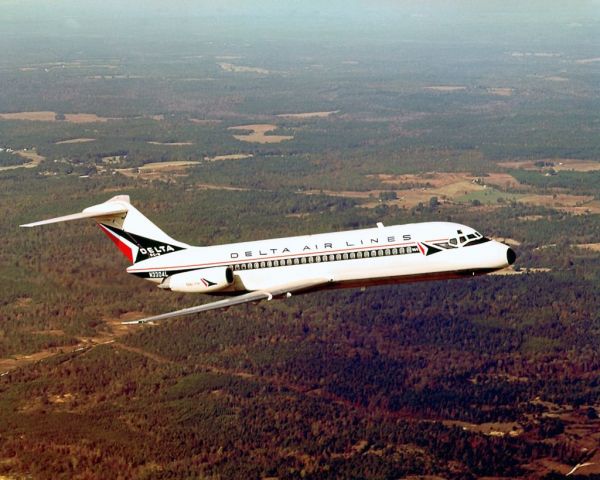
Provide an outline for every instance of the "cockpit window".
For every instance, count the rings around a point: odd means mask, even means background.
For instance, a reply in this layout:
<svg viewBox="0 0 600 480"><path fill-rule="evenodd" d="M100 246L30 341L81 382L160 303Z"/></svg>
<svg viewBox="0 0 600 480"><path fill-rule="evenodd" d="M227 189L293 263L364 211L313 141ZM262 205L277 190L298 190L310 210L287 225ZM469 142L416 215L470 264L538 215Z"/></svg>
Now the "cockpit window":
<svg viewBox="0 0 600 480"><path fill-rule="evenodd" d="M459 239L460 243L464 243L466 240L467 239L463 236L460 236Z"/></svg>
<svg viewBox="0 0 600 480"><path fill-rule="evenodd" d="M476 237L476 235L474 234L468 234L467 237L469 239L475 239Z"/></svg>
<svg viewBox="0 0 600 480"><path fill-rule="evenodd" d="M449 241L450 244L456 246L457 244L458 243L456 238L451 238Z"/></svg>

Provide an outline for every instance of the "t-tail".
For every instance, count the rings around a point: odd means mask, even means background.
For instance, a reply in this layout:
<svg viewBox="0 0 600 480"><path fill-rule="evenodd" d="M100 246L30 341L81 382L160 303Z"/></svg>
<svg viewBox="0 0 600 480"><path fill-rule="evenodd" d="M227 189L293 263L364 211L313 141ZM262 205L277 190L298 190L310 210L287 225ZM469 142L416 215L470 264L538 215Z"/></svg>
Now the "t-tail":
<svg viewBox="0 0 600 480"><path fill-rule="evenodd" d="M129 261L133 264L149 258L159 256L188 248L190 246L173 239L147 218L131 204L128 195L118 195L103 203L89 207L78 213L22 225L20 227L33 227L48 224L89 218L94 219L103 232L110 238Z"/></svg>

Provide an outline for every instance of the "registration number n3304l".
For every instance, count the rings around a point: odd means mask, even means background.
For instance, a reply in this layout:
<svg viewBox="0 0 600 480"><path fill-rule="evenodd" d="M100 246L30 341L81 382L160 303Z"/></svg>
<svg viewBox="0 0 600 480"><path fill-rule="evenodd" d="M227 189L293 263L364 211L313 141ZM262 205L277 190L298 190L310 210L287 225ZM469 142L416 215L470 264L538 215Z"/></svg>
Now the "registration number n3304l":
<svg viewBox="0 0 600 480"><path fill-rule="evenodd" d="M162 278L167 277L167 275L166 271L152 271L150 272L149 273L149 278Z"/></svg>

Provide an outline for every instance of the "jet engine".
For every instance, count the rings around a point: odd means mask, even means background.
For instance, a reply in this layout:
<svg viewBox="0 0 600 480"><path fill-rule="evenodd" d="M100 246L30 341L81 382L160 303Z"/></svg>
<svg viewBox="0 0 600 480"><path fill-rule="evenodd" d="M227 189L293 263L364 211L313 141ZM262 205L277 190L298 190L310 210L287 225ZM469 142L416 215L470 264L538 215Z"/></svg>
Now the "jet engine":
<svg viewBox="0 0 600 480"><path fill-rule="evenodd" d="M214 268L200 269L177 274L167 277L158 287L178 292L195 293L208 293L224 289L233 283L234 277L231 267L216 267Z"/></svg>

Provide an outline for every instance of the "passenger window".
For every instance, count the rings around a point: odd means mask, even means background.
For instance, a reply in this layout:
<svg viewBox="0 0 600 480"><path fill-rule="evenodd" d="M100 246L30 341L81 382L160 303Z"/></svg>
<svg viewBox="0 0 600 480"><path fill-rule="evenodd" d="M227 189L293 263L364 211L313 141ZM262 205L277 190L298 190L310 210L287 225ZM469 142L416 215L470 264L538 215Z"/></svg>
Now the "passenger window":
<svg viewBox="0 0 600 480"><path fill-rule="evenodd" d="M355 259L356 255L354 252L352 252L349 254L349 258L351 259Z"/></svg>
<svg viewBox="0 0 600 480"><path fill-rule="evenodd" d="M384 254L387 256L391 255L390 254L390 249L385 249Z"/></svg>
<svg viewBox="0 0 600 480"><path fill-rule="evenodd" d="M293 259L293 261L294 265L298 265L299 264L299 260L300 259L297 258Z"/></svg>
<svg viewBox="0 0 600 480"><path fill-rule="evenodd" d="M392 255L396 255L398 254L398 250L397 248L393 248L391 251Z"/></svg>
<svg viewBox="0 0 600 480"><path fill-rule="evenodd" d="M341 260L341 254L336 254L336 255L335 257L337 261Z"/></svg>
<svg viewBox="0 0 600 480"><path fill-rule="evenodd" d="M331 254L330 256L329 254L329 261L334 261L335 259L335 255Z"/></svg>
<svg viewBox="0 0 600 480"><path fill-rule="evenodd" d="M259 267L259 263L257 262L256 262L253 264L253 268L256 269L260 268Z"/></svg>
<svg viewBox="0 0 600 480"><path fill-rule="evenodd" d="M262 262L260 262L260 268L265 268L266 265L264 261Z"/></svg>

